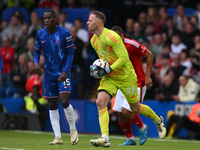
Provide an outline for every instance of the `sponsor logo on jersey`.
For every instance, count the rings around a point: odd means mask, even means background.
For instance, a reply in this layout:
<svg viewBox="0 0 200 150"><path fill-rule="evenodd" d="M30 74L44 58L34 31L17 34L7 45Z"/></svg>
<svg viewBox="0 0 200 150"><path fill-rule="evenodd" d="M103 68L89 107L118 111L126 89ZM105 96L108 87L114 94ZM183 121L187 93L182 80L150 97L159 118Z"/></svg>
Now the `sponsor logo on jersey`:
<svg viewBox="0 0 200 150"><path fill-rule="evenodd" d="M45 40L46 41L41 41L41 43L45 43L47 41Z"/></svg>

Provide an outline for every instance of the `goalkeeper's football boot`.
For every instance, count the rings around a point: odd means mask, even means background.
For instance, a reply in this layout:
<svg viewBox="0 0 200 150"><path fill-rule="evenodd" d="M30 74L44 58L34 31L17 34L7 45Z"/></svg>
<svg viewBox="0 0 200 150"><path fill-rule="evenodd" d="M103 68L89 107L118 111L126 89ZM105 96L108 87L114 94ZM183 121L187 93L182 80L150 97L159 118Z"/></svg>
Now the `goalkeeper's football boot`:
<svg viewBox="0 0 200 150"><path fill-rule="evenodd" d="M101 137L97 139L91 139L90 142L93 146L98 146L109 147L111 143L109 142L111 141L104 139L106 138Z"/></svg>
<svg viewBox="0 0 200 150"><path fill-rule="evenodd" d="M50 142L49 145L54 145L58 144L62 145L63 143L62 139L59 137L57 137L53 140L55 141Z"/></svg>
<svg viewBox="0 0 200 150"><path fill-rule="evenodd" d="M166 129L164 124L164 120L162 116L159 116L159 117L161 121L161 122L156 124L156 125L159 135L160 138L164 138L166 135Z"/></svg>
<svg viewBox="0 0 200 150"><path fill-rule="evenodd" d="M140 137L139 142L140 145L142 145L146 142L147 138L147 134L148 126L145 124L144 123L145 129L144 130L140 130L139 133Z"/></svg>
<svg viewBox="0 0 200 150"><path fill-rule="evenodd" d="M136 145L136 142L134 138L134 140L132 139L129 139L125 140L126 141L122 144L118 144L121 146L127 146Z"/></svg>
<svg viewBox="0 0 200 150"><path fill-rule="evenodd" d="M78 133L76 129L75 130L71 130L70 132L71 138L71 144L74 145L78 143L79 138L78 137Z"/></svg>

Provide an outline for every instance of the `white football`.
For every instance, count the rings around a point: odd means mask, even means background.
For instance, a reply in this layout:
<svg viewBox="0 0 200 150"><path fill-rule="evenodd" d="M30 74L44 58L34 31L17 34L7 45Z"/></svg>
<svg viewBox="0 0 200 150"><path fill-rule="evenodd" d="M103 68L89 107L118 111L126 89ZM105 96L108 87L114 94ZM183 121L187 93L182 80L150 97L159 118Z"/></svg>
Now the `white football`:
<svg viewBox="0 0 200 150"><path fill-rule="evenodd" d="M104 59L98 59L94 61L93 64L93 65L98 66L105 69L107 67L109 67L109 63Z"/></svg>

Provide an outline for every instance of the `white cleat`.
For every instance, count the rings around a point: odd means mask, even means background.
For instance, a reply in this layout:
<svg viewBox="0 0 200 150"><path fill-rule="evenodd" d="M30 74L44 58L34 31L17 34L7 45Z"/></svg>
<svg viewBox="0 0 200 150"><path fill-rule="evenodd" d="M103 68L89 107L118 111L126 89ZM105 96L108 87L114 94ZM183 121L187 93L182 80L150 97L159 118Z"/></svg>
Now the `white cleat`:
<svg viewBox="0 0 200 150"><path fill-rule="evenodd" d="M160 138L164 138L166 135L166 129L164 124L164 120L162 116L160 116L158 117L162 120L161 121L158 125L157 123L156 125L159 135Z"/></svg>
<svg viewBox="0 0 200 150"><path fill-rule="evenodd" d="M53 140L55 141L50 142L49 145L55 145L59 144L62 145L63 143L62 139L59 137L57 137Z"/></svg>
<svg viewBox="0 0 200 150"><path fill-rule="evenodd" d="M71 138L71 144L74 145L78 143L79 138L78 137L78 133L76 129L75 130L71 130L70 132Z"/></svg>
<svg viewBox="0 0 200 150"><path fill-rule="evenodd" d="M106 138L101 137L97 139L91 139L90 142L93 146L98 146L109 147L111 143L109 142L111 141L104 139Z"/></svg>

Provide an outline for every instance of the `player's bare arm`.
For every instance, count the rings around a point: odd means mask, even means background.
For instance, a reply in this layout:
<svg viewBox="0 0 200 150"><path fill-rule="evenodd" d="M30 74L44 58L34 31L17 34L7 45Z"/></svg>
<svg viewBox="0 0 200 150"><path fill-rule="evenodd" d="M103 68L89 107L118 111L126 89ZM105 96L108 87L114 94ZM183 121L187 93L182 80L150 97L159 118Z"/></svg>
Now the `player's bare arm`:
<svg viewBox="0 0 200 150"><path fill-rule="evenodd" d="M151 77L150 77L152 69L154 56L153 55L148 49L147 51L143 57L146 58L147 65L146 76L145 80L145 84L148 90L149 89L153 86L153 83Z"/></svg>

